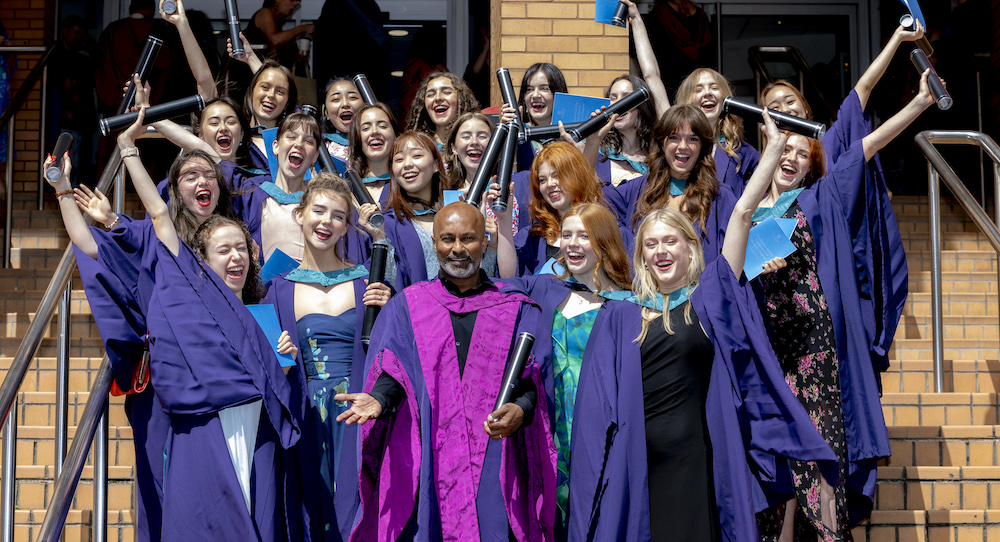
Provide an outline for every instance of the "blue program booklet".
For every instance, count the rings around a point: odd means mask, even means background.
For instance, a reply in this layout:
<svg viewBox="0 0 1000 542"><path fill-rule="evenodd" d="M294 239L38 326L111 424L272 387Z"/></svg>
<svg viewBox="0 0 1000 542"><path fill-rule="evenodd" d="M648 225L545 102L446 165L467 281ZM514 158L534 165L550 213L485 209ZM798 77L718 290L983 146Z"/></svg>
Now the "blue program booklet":
<svg viewBox="0 0 1000 542"><path fill-rule="evenodd" d="M927 32L927 24L924 18L921 10L917 0L901 0L901 3L908 9L910 13L914 18L920 22L923 27L925 32Z"/></svg>
<svg viewBox="0 0 1000 542"><path fill-rule="evenodd" d="M289 367L297 365L295 359L289 354L284 354L278 353L277 347L280 336L282 332L274 306L270 304L257 304L255 305L247 305L247 308L255 319L269 341L276 356L279 362L282 367Z"/></svg>
<svg viewBox="0 0 1000 542"><path fill-rule="evenodd" d="M270 173L273 181L276 177L278 166L277 158L273 150L273 144L277 136L278 128L273 128L260 131L264 141L264 145L268 161ZM312 178L311 169L306 171L303 180L307 181ZM318 168L318 162L313 166Z"/></svg>
<svg viewBox="0 0 1000 542"><path fill-rule="evenodd" d="M611 25L611 20L615 10L619 4L619 0L595 0L595 22Z"/></svg>
<svg viewBox="0 0 1000 542"><path fill-rule="evenodd" d="M460 201L464 201L464 198L462 196L464 192L463 190L443 190L443 204L446 205L456 202Z"/></svg>
<svg viewBox="0 0 1000 542"><path fill-rule="evenodd" d="M560 120L565 124L581 122L589 119L592 113L601 107L610 105L610 99L595 97L562 93L554 93L553 106L552 124L556 126Z"/></svg>
<svg viewBox="0 0 1000 542"><path fill-rule="evenodd" d="M292 270L298 267L299 263L291 257L284 253L279 249L275 249L271 254L262 267L260 273L262 283L266 284L277 276Z"/></svg>
<svg viewBox="0 0 1000 542"><path fill-rule="evenodd" d="M760 274L763 270L763 265L768 261L777 257L785 257L795 251L795 246L788 240L796 224L796 219L780 219L780 221L770 217L750 229L743 270L747 280L751 280Z"/></svg>

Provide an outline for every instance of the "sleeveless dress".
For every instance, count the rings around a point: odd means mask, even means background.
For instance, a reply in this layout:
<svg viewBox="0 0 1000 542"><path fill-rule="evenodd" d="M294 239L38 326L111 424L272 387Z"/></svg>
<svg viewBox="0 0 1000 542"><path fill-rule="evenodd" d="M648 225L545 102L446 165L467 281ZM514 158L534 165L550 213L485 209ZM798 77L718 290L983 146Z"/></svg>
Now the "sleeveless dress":
<svg viewBox="0 0 1000 542"><path fill-rule="evenodd" d="M813 234L799 205L796 201L784 214L784 218L796 218L798 222L791 239L797 250L785 259L788 267L780 272L760 276L766 300L765 317L771 337L782 337L772 343L788 385L806 409L818 430L840 460L841 480L846 480L847 448L840 392L839 371L833 323L817 273L816 251ZM834 488L839 529L835 532L822 524L819 498L821 474L814 462L791 462L797 504L795 523L795 540L815 540L818 534L828 541L851 540L848 524L846 493L842 483ZM762 540L778 540L786 505L779 505L757 514Z"/></svg>
<svg viewBox="0 0 1000 542"><path fill-rule="evenodd" d="M553 318L552 335L555 380L554 384L555 416L554 439L557 452L557 505L562 522L566 520L568 509L571 430L576 394L583 354L600 308L599 307L567 319L560 311L556 310Z"/></svg>
<svg viewBox="0 0 1000 542"><path fill-rule="evenodd" d="M702 329L694 310L690 310L691 324L685 323L685 311L691 301L680 304L669 312L673 334L667 334L660 316L650 322L647 335L640 346L644 402L651 540L712 541L718 528L715 516L715 501L711 471L711 454L705 409L708 386L714 354L713 345Z"/></svg>
<svg viewBox="0 0 1000 542"><path fill-rule="evenodd" d="M356 308L351 308L336 316L315 313L305 315L297 321L296 325L307 379L308 407L316 434L320 461L320 475L328 491L333 494L339 466L345 424L336 422L336 417L348 408L346 403L333 401L336 393L348 393L356 327Z"/></svg>

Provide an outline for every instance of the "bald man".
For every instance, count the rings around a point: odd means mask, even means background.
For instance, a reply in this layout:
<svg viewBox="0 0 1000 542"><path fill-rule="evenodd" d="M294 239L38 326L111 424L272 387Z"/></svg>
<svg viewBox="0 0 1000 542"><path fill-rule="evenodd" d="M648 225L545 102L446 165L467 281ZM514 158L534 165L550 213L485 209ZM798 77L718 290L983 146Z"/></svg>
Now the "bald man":
<svg viewBox="0 0 1000 542"><path fill-rule="evenodd" d="M409 286L384 307L375 325L367 361L365 394L339 394L336 399L353 403L337 420L361 424L362 465L359 479L361 506L351 540L437 539L450 540L551 540L554 520L556 459L537 364L529 363L514 394L514 401L493 411L509 353L519 332L532 331L539 313L537 305L521 293L502 293L480 268L487 244L483 215L473 206L458 201L440 209L434 220L433 239L440 265L438 279Z"/></svg>

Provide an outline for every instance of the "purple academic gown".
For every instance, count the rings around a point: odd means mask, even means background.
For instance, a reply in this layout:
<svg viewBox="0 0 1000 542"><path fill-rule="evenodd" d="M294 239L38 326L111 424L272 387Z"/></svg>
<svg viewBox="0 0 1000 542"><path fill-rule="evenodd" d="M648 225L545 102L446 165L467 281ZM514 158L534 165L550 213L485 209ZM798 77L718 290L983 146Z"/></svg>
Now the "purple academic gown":
<svg viewBox="0 0 1000 542"><path fill-rule="evenodd" d="M285 506L296 511L301 504L283 500L283 453L299 439L300 430L291 404L292 392L266 336L244 305L215 273L205 267L184 242L175 256L160 242L147 250L156 250L155 283L147 315L150 336L151 378L164 411L170 415L171 427L164 450L163 538L167 540L191 540L201 538L220 540L272 540L287 539ZM218 411L260 399L260 423L253 456L251 489L252 515L248 513L224 437Z"/></svg>
<svg viewBox="0 0 1000 542"><path fill-rule="evenodd" d="M852 526L869 516L873 506L877 461L890 455L889 440L880 401L880 389L877 374L873 367L873 339L867 318L854 317L871 310L864 298L855 269L855 240L867 234L857 217L866 213L865 194L872 190L872 176L868 175L860 138L838 159L834 170L801 192L797 200L813 233L817 257L817 271L833 324L837 350L843 414L847 443L848 474L847 479L849 517ZM776 330L774 340L780 340L780 330Z"/></svg>
<svg viewBox="0 0 1000 542"><path fill-rule="evenodd" d="M866 166L864 173L867 178L862 191L855 195L864 201L864 210L858 209L852 219L852 230L868 235L856 235L854 242L855 261L864 311L865 324L872 337L871 352L873 365L878 373L888 368L887 356L908 294L908 272L904 249L897 222L884 180L877 153ZM860 144L862 139L872 131L871 120L862 108L856 91L852 91L841 106L836 120L822 140L829 170L855 143Z"/></svg>
<svg viewBox="0 0 1000 542"><path fill-rule="evenodd" d="M730 188L719 185L717 189L717 194L712 204L703 229L698 220L693 223L700 236L706 265L711 262L720 254L728 223L737 199ZM610 208L624 221L619 223L627 254L632 254L634 250L635 234L638 224L633 225L632 220L640 197L648 184L648 176L642 176L622 183L607 193Z"/></svg>
<svg viewBox="0 0 1000 542"><path fill-rule="evenodd" d="M715 147L714 157L717 173L717 177L719 184L730 188L737 197L741 195L747 183L755 170L760 159L760 153L753 147L744 141L736 151L737 157L730 156L719 143Z"/></svg>
<svg viewBox="0 0 1000 542"><path fill-rule="evenodd" d="M397 271L396 290L401 290L415 283L428 280L425 258L419 236L415 228L421 226L416 226L412 221L404 217L397 217L391 208L385 214L384 231L394 249L394 257Z"/></svg>
<svg viewBox="0 0 1000 542"><path fill-rule="evenodd" d="M333 503L323 502L324 492L320 486L322 480L316 475L319 471L319 458L316 452L315 436L312 431L305 430L295 449L294 460L288 476L300 482L305 525L309 526L309 540L347 540L350 534L359 502L357 487L358 483L358 424L345 425L340 461L341 465L336 483L336 490ZM300 344L297 329L294 302L295 283L287 280L282 275L268 283L268 294L262 302L275 304L281 329L287 330L294 345ZM362 377L364 373L365 353L360 339L363 328L365 308L362 298L366 289L364 278L354 279L354 289L356 313L356 327L349 393L362 393ZM301 352L296 357L296 366L291 368L287 376L292 386L293 406L298 409L298 419L307 420L308 391ZM333 528L324 533L324 525L328 522Z"/></svg>
<svg viewBox="0 0 1000 542"><path fill-rule="evenodd" d="M838 475L836 457L814 427L809 416L788 387L766 335L761 314L751 289L733 274L723 256L707 266L690 301L715 350L705 408L711 446L712 476L722 541L757 542L758 538L755 514L771 491L780 464L787 458L818 461L825 476L835 482ZM649 508L643 389L639 344L634 341L641 327L641 307L628 302L612 303L601 338L585 350L575 405L570 472L569 541L650 540Z"/></svg>
<svg viewBox="0 0 1000 542"><path fill-rule="evenodd" d="M142 247L152 245L156 238L150 221L134 221L123 213L118 224L110 233L95 227L89 228L98 246L98 258L94 260L74 247L78 268L91 310L104 344L115 379L121 389L129 389L133 370L145 348L146 313L154 282L152 268L155 257L154 251L143 251ZM161 538L163 486L163 449L171 426L157 399L151 382L144 393L126 396L125 410L133 430L133 443L136 455L136 536L139 541L155 541Z"/></svg>
<svg viewBox="0 0 1000 542"><path fill-rule="evenodd" d="M383 371L394 377L406 393L396 412L363 425L360 432L362 459L359 487L362 502L352 541L415 540L508 540L508 528L518 540L552 540L555 509L555 474L556 456L549 425L546 399L538 398L532 422L520 428L513 436L497 441L489 439L482 426L487 414L491 412L516 332L534 328L538 308L522 294L504 294L494 289L464 298L454 297L437 281L417 283L396 296L383 308L374 328L367 361L368 375L364 390L370 390ZM460 376L449 314L478 311L464 374ZM533 378L540 396L544 395L537 367L531 360L521 378Z"/></svg>

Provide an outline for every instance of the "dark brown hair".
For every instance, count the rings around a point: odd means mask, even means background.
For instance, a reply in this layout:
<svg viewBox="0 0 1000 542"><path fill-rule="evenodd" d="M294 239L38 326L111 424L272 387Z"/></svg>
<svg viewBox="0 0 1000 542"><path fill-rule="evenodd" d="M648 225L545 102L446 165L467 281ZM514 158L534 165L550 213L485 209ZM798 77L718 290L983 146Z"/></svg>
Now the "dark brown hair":
<svg viewBox="0 0 1000 542"><path fill-rule="evenodd" d="M184 204L178 188L179 184L180 171L184 164L193 159L202 159L212 168L213 174L219 188L219 195L215 213L230 218L236 218L232 203L232 194L227 181L224 177L221 169L214 159L207 153L199 149L187 151L182 151L173 162L169 170L167 187L169 200L168 208L170 217L179 237L190 245L194 235L199 226L197 218Z"/></svg>
<svg viewBox="0 0 1000 542"><path fill-rule="evenodd" d="M431 201L424 201L409 195L402 190L399 183L394 180L390 183L390 204L396 216L400 218L404 217L411 220L415 215L413 207L416 203L432 209L440 209L443 199L443 186L442 173L444 166L441 156L433 139L427 134L422 132L408 131L397 137L391 152L391 157L401 151L406 143L412 141L417 145L427 150L430 154L437 170L432 176L431 185Z"/></svg>
<svg viewBox="0 0 1000 542"><path fill-rule="evenodd" d="M209 217L197 230L194 234L191 247L202 260L206 260L208 241L214 232L223 226L234 226L240 229L243 233L247 247L250 252L248 260L247 278L241 293L244 304L257 304L264 294L264 287L260 278L260 265L253 253L254 242L246 226L240 221L230 218L221 216L216 214Z"/></svg>
<svg viewBox="0 0 1000 542"><path fill-rule="evenodd" d="M425 98L429 83L435 79L443 77L449 79L458 95L457 105L458 109L456 118L466 112L479 110L480 106L472 91L462 78L452 73L439 71L431 74L425 79L415 95L409 112L406 118L406 131L417 131L432 134L436 133L436 127L426 109Z"/></svg>

